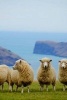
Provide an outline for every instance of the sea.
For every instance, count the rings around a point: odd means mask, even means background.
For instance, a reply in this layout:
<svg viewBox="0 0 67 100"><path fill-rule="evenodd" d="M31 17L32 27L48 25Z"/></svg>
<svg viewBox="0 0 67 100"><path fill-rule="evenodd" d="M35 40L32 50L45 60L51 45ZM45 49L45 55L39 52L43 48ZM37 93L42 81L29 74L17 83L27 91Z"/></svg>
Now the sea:
<svg viewBox="0 0 67 100"><path fill-rule="evenodd" d="M41 54L43 55L39 54L34 54L33 52L36 41L46 41L46 40L58 42L67 42L67 34L65 33L51 33L37 32L20 32L6 31L0 31L0 46L9 50L10 50L24 59L31 65L34 71L34 78L37 79L37 71L40 65L40 64L39 60L45 57L47 57L51 59L52 59L52 64L54 67L56 72L57 78L58 76L58 71L59 65L58 61L64 58L62 57L60 57L49 55L44 54L46 55ZM10 67L12 67L11 65Z"/></svg>

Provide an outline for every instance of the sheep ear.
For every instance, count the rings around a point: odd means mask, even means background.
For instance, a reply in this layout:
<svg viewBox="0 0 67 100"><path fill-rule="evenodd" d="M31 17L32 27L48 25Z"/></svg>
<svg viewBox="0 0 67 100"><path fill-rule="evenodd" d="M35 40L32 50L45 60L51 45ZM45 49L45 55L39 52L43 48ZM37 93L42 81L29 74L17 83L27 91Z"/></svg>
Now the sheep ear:
<svg viewBox="0 0 67 100"><path fill-rule="evenodd" d="M60 60L59 62L61 62Z"/></svg>
<svg viewBox="0 0 67 100"><path fill-rule="evenodd" d="M41 62L42 62L42 60L38 60Z"/></svg>
<svg viewBox="0 0 67 100"><path fill-rule="evenodd" d="M30 63L27 64L32 65Z"/></svg>
<svg viewBox="0 0 67 100"><path fill-rule="evenodd" d="M51 59L50 62L52 61Z"/></svg>
<svg viewBox="0 0 67 100"><path fill-rule="evenodd" d="M20 65L22 61L20 59Z"/></svg>

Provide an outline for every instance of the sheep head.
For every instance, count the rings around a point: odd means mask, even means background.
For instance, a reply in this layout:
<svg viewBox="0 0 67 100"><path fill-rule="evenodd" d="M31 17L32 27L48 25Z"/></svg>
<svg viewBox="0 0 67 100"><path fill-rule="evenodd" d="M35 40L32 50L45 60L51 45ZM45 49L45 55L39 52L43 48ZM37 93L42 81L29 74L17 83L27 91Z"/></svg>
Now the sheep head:
<svg viewBox="0 0 67 100"><path fill-rule="evenodd" d="M14 70L16 70L20 71L21 69L22 63L22 59L20 59L16 61L14 66L13 67Z"/></svg>
<svg viewBox="0 0 67 100"><path fill-rule="evenodd" d="M65 58L63 61L63 59L59 61L59 65L60 67L65 69L66 67L67 69L67 60Z"/></svg>
<svg viewBox="0 0 67 100"><path fill-rule="evenodd" d="M41 58L43 59L39 60L41 62L42 66L42 67L46 69L47 68L49 68L50 64L50 63L52 60L48 58Z"/></svg>

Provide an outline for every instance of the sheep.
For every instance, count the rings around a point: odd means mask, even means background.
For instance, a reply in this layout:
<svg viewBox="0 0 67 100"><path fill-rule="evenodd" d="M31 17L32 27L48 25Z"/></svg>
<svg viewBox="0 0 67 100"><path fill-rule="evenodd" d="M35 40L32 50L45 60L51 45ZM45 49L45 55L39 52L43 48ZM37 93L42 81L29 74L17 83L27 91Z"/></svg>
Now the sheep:
<svg viewBox="0 0 67 100"><path fill-rule="evenodd" d="M41 63L40 67L39 67L37 75L37 79L40 85L40 90L42 91L44 87L44 85L46 85L46 89L48 92L48 85L52 84L54 91L55 91L56 77L55 69L52 67L51 62L52 60L48 58L44 57L46 58L41 58L43 59L39 60Z"/></svg>
<svg viewBox="0 0 67 100"><path fill-rule="evenodd" d="M7 82L9 85L9 90L10 88L10 70L8 66L6 65L0 65L0 85L2 85L2 90L3 92L3 88L4 82Z"/></svg>
<svg viewBox="0 0 67 100"><path fill-rule="evenodd" d="M16 61L14 66L13 67L14 70L18 70L19 73L18 86L21 86L22 84L22 89L21 93L23 93L23 88L27 86L28 86L28 94L29 92L29 86L33 81L34 77L34 73L32 68L27 62L27 61L20 59Z"/></svg>
<svg viewBox="0 0 67 100"><path fill-rule="evenodd" d="M10 72L10 90L12 93L13 89L13 88L14 83L17 87L16 88L16 92L19 86L18 85L18 81L20 77L19 78L19 74L18 70L15 70L11 69Z"/></svg>
<svg viewBox="0 0 67 100"><path fill-rule="evenodd" d="M59 62L59 68L58 77L59 81L63 84L63 91L65 91L65 87L67 84L67 59L61 59Z"/></svg>

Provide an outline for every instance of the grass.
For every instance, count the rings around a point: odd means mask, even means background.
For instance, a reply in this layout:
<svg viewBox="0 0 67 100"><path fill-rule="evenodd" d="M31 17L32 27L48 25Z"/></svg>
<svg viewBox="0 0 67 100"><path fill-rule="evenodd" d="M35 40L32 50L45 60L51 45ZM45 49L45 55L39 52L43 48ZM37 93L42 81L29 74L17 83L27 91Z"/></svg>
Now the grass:
<svg viewBox="0 0 67 100"><path fill-rule="evenodd" d="M67 100L67 89L66 91L62 91L62 87L63 85L61 83L57 82L56 85L56 91L53 91L51 84L49 87L49 91L48 92L45 90L45 86L44 89L44 90L45 91L41 92L40 93L39 86L38 82L33 82L31 86L30 87L30 93L27 93L27 88L24 88L24 92L25 93L21 94L21 89L20 87L16 93L15 90L15 85L14 88L13 92L8 92L8 86L5 82L4 86L4 90L2 92L0 88L0 100Z"/></svg>

